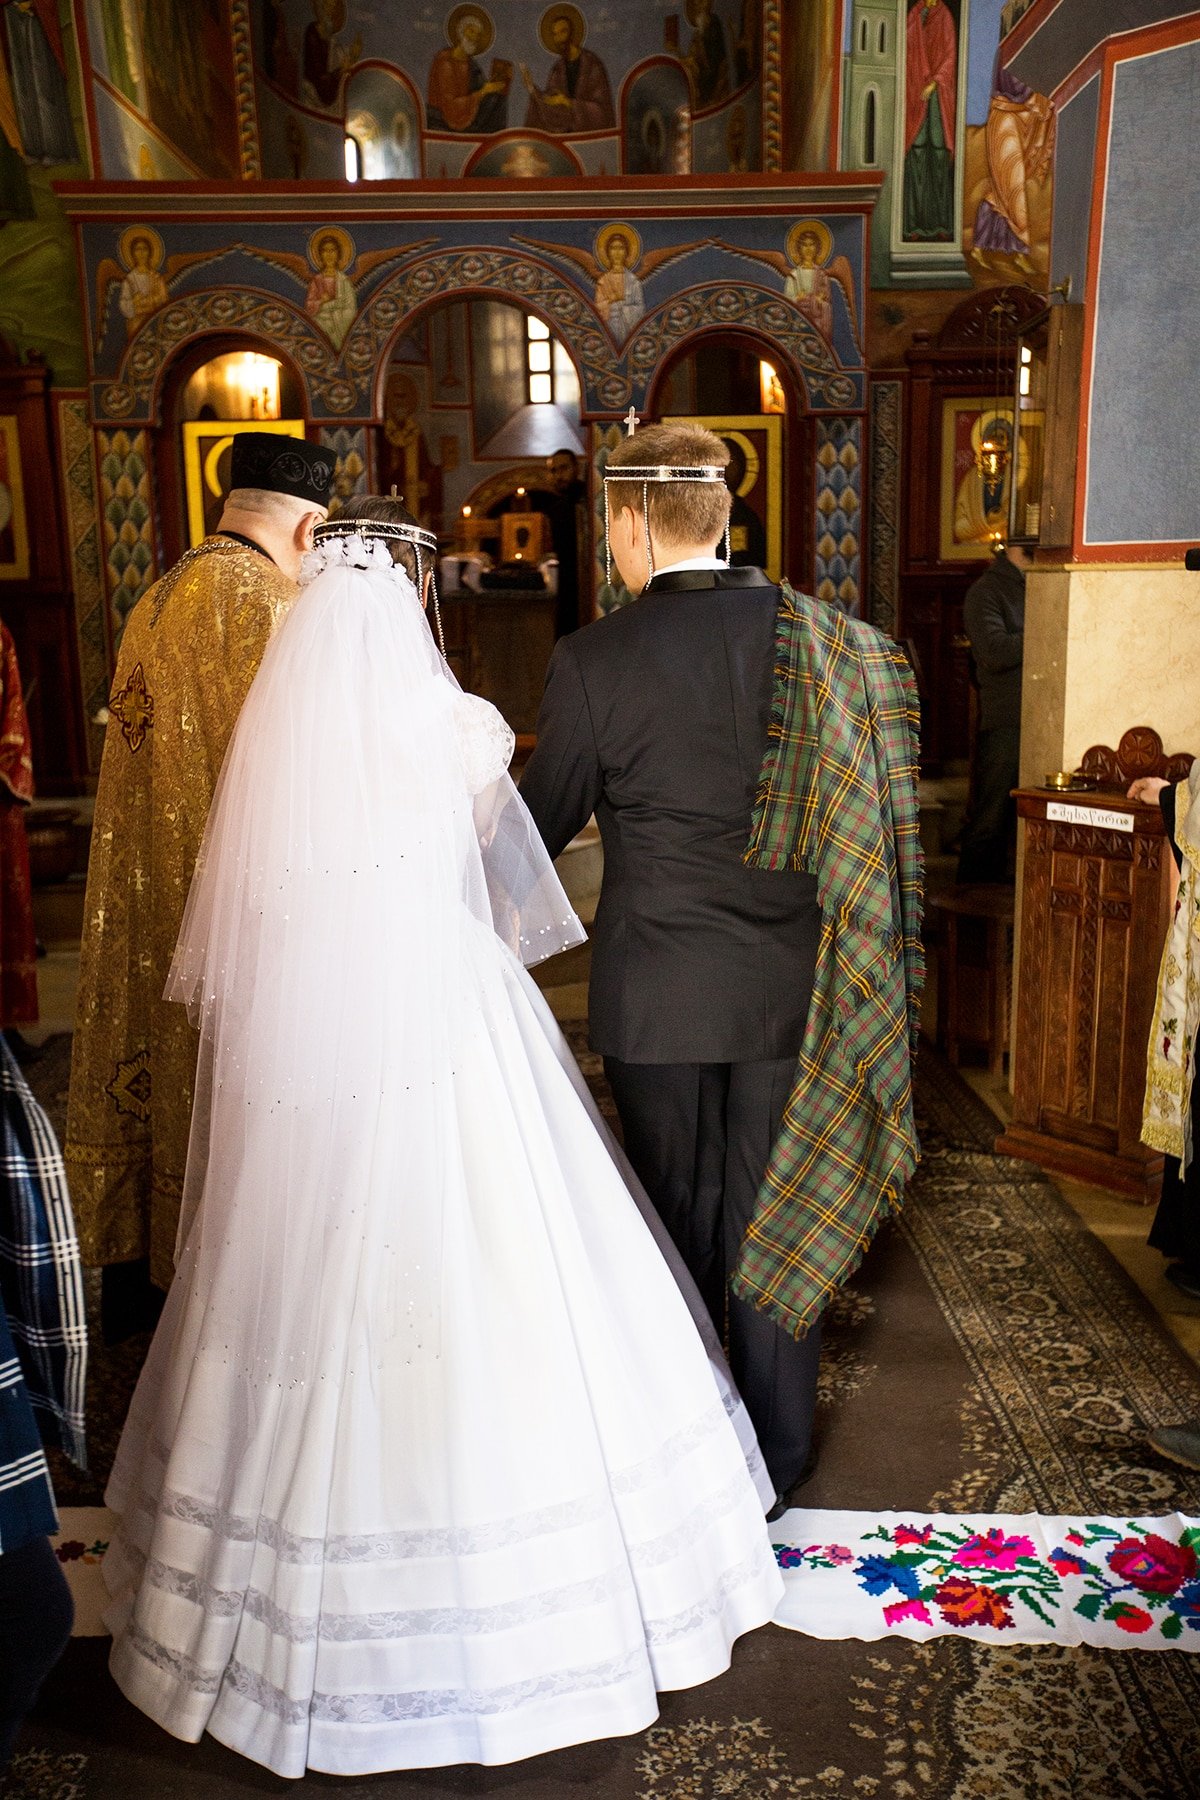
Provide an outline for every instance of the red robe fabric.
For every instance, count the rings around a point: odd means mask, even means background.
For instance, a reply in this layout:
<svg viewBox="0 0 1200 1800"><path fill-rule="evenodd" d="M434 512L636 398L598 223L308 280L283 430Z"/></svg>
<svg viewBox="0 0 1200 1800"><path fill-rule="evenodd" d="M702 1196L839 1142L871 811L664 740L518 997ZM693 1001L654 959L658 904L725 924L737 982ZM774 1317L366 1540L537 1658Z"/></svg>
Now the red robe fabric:
<svg viewBox="0 0 1200 1800"><path fill-rule="evenodd" d="M440 113L448 130L467 132L474 124L481 97L477 88L472 88L475 66L473 59L456 55L452 49L442 49L434 58L428 81L428 106Z"/></svg>
<svg viewBox="0 0 1200 1800"><path fill-rule="evenodd" d="M957 45L954 21L948 9L940 0L931 8L919 0L907 14L906 102L905 151L911 149L924 121L926 110L925 88L935 82L945 143L953 154L955 144L955 119L957 80Z"/></svg>
<svg viewBox="0 0 1200 1800"><path fill-rule="evenodd" d="M28 850L22 811L33 795L31 741L13 641L7 627L0 623L0 1028L36 1021L38 1015L36 960Z"/></svg>

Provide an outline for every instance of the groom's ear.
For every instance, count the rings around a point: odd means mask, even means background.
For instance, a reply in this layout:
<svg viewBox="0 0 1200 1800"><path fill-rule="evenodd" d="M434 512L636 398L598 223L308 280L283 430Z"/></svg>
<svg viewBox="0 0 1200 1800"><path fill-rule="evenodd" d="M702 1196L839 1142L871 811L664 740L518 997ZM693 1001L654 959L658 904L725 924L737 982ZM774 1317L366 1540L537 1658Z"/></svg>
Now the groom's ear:
<svg viewBox="0 0 1200 1800"><path fill-rule="evenodd" d="M640 512L630 504L625 504L620 509L618 515L618 522L624 522L627 518L629 531L632 539L636 540L642 531Z"/></svg>

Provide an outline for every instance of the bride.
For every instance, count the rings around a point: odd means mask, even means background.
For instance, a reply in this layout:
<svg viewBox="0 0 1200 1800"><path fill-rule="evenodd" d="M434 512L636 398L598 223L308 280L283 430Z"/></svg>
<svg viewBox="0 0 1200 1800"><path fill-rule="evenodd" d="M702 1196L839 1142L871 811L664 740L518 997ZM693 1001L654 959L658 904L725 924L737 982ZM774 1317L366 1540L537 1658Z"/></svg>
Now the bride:
<svg viewBox="0 0 1200 1800"><path fill-rule="evenodd" d="M127 1697L180 1739L205 1732L281 1775L354 1774L464 1762L499 1763L646 1727L657 1715L656 1692L705 1682L727 1667L734 1638L770 1619L781 1590L762 1513L774 1496L703 1309L591 1100L549 1011L524 967L584 937L506 771L514 737L493 707L461 692L435 645L422 610L434 545L397 502L371 499L319 529L300 597L267 651L227 754L167 988L188 1007L202 1038L176 1275L129 1413L106 1497L120 1524L107 1559L114 1677Z"/></svg>

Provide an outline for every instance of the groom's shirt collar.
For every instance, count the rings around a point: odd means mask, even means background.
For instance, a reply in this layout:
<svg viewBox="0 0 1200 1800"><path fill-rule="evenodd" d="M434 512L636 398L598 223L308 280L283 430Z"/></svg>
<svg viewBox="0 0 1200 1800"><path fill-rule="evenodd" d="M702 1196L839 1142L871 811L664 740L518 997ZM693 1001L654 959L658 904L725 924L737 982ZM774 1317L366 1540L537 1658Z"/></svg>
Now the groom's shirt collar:
<svg viewBox="0 0 1200 1800"><path fill-rule="evenodd" d="M723 559L719 559L714 556L708 556L681 560L654 570L655 576L684 571L725 569L727 565Z"/></svg>

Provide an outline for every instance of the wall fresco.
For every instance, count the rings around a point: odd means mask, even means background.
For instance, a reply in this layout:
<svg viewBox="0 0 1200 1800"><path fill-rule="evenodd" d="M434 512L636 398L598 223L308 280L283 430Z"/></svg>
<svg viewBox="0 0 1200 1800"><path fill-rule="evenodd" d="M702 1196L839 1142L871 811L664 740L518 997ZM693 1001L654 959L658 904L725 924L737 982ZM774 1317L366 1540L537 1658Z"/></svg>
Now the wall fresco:
<svg viewBox="0 0 1200 1800"><path fill-rule="evenodd" d="M760 93L764 27L762 0L687 0L666 13L628 0L580 6L533 0L507 0L504 5L421 6L402 35L389 8L359 0L269 0L257 12L255 51L263 171L274 176L336 177L342 173L343 138L348 129L365 152L364 175L452 177L463 172L528 180L555 173L681 172L685 168L750 170L763 167ZM519 140L501 155L489 146L509 132ZM565 169L539 140L561 145ZM402 147L398 160L390 151L398 136Z"/></svg>
<svg viewBox="0 0 1200 1800"><path fill-rule="evenodd" d="M1002 66L1003 0L852 0L847 8L842 104L842 166L848 169L881 169L885 178L872 226L871 278L873 286L947 287L1015 282L1044 286L1049 268L1055 118L1051 101Z"/></svg>
<svg viewBox="0 0 1200 1800"><path fill-rule="evenodd" d="M228 0L86 0L85 11L94 100L100 129L99 172L108 179L174 179L201 176L231 180L243 174L240 146L239 99Z"/></svg>
<svg viewBox="0 0 1200 1800"><path fill-rule="evenodd" d="M555 220L527 233L517 222L416 221L407 231L393 223L355 219L353 234L339 223L217 225L206 220L82 226L95 416L115 422L152 421L160 372L187 342L203 331L234 330L263 339L294 364L306 385L311 416L330 419L375 417L377 374L405 320L435 300L471 291L507 297L544 314L578 367L585 412L615 414L643 401L656 370L685 337L699 331L737 329L769 341L790 364L812 410L850 412L865 404L862 344L864 222L861 214L720 220L720 239L687 220Z"/></svg>

